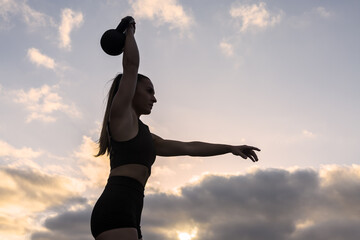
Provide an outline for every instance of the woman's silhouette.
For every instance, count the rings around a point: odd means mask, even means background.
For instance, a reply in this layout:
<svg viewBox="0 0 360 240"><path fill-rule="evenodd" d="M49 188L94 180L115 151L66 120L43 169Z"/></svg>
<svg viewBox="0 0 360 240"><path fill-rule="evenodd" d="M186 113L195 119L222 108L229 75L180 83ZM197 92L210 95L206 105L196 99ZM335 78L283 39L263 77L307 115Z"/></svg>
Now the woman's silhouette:
<svg viewBox="0 0 360 240"><path fill-rule="evenodd" d="M131 22L126 30L126 37L123 55L123 73L116 76L110 89L99 143L99 151L97 155L109 154L111 170L107 185L94 207L91 218L91 230L95 240L131 240L142 239L140 227L141 212L143 207L144 187L151 173L151 167L155 160L156 155L161 156L178 156L182 155L197 156L211 156L229 153L240 156L245 159L249 158L254 162L258 160L255 150L259 152L259 148L244 145L236 146L198 142L183 142L163 139L150 132L148 127L139 119L141 115L150 114L154 103L156 103L155 93L153 85L149 78L138 73L139 61L139 51L134 37L135 29L135 22Z"/></svg>

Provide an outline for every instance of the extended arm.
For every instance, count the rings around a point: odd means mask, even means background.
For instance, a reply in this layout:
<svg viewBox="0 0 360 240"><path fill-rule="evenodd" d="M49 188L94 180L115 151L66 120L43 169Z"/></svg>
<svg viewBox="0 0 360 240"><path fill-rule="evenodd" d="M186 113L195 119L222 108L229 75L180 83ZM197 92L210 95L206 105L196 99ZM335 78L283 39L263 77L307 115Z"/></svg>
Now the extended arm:
<svg viewBox="0 0 360 240"><path fill-rule="evenodd" d="M201 142L197 141L189 142L185 142L170 140L165 140L160 137L153 134L154 143L157 151L157 155L162 156L182 156L186 155L191 156L204 156L202 157L220 155L228 153L231 153L235 155L240 156L245 159L250 158L254 162L258 161L258 158L254 150L259 151L261 150L257 148L250 146L243 145L239 146L235 146L223 144L217 144Z"/></svg>
<svg viewBox="0 0 360 240"><path fill-rule="evenodd" d="M126 31L126 36L123 55L123 63L122 61L123 69L123 74L119 86L118 90L113 100L111 113L112 117L117 118L121 118L125 115L128 116L131 109L132 100L134 96L137 83L137 77L140 59L139 55L139 51L134 37L135 27L135 22L129 24L129 26Z"/></svg>

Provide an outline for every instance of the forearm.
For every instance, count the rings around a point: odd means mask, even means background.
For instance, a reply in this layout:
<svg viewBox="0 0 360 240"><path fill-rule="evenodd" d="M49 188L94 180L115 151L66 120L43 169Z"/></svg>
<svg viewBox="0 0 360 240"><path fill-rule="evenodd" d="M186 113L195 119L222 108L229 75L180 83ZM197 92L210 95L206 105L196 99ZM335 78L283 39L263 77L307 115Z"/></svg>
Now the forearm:
<svg viewBox="0 0 360 240"><path fill-rule="evenodd" d="M194 141L195 142L190 142L186 143L187 147L186 146L187 151L187 155L192 156L204 156L202 157L208 156L212 156L225 154L231 152L231 147L230 145L222 144L217 144L209 143Z"/></svg>
<svg viewBox="0 0 360 240"><path fill-rule="evenodd" d="M137 70L139 66L140 59L139 52L134 36L134 33L132 28L128 28L126 34L126 35L123 58L123 65L124 71L127 69L131 68Z"/></svg>

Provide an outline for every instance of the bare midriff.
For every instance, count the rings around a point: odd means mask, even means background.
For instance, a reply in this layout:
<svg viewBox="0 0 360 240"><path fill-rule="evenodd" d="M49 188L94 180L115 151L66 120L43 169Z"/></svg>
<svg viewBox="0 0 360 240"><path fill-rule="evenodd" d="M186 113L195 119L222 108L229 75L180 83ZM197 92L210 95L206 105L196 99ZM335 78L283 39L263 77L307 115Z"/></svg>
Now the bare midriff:
<svg viewBox="0 0 360 240"><path fill-rule="evenodd" d="M146 182L150 175L149 176L149 171L147 167L143 165L137 164L127 164L115 168L111 170L110 174L110 178L112 176L124 176L133 178L138 181L144 186L145 186Z"/></svg>

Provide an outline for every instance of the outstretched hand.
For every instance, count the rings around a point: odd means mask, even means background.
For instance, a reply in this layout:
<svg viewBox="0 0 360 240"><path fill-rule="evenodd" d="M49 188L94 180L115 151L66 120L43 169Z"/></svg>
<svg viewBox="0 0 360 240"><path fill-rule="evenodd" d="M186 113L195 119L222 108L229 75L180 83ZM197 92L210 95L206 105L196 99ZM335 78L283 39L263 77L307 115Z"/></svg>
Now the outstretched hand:
<svg viewBox="0 0 360 240"><path fill-rule="evenodd" d="M255 151L259 151L261 150L257 148L252 146L242 145L240 146L232 146L231 149L231 153L237 156L240 156L245 159L250 158L253 162L257 162L258 160L258 158L255 152Z"/></svg>

